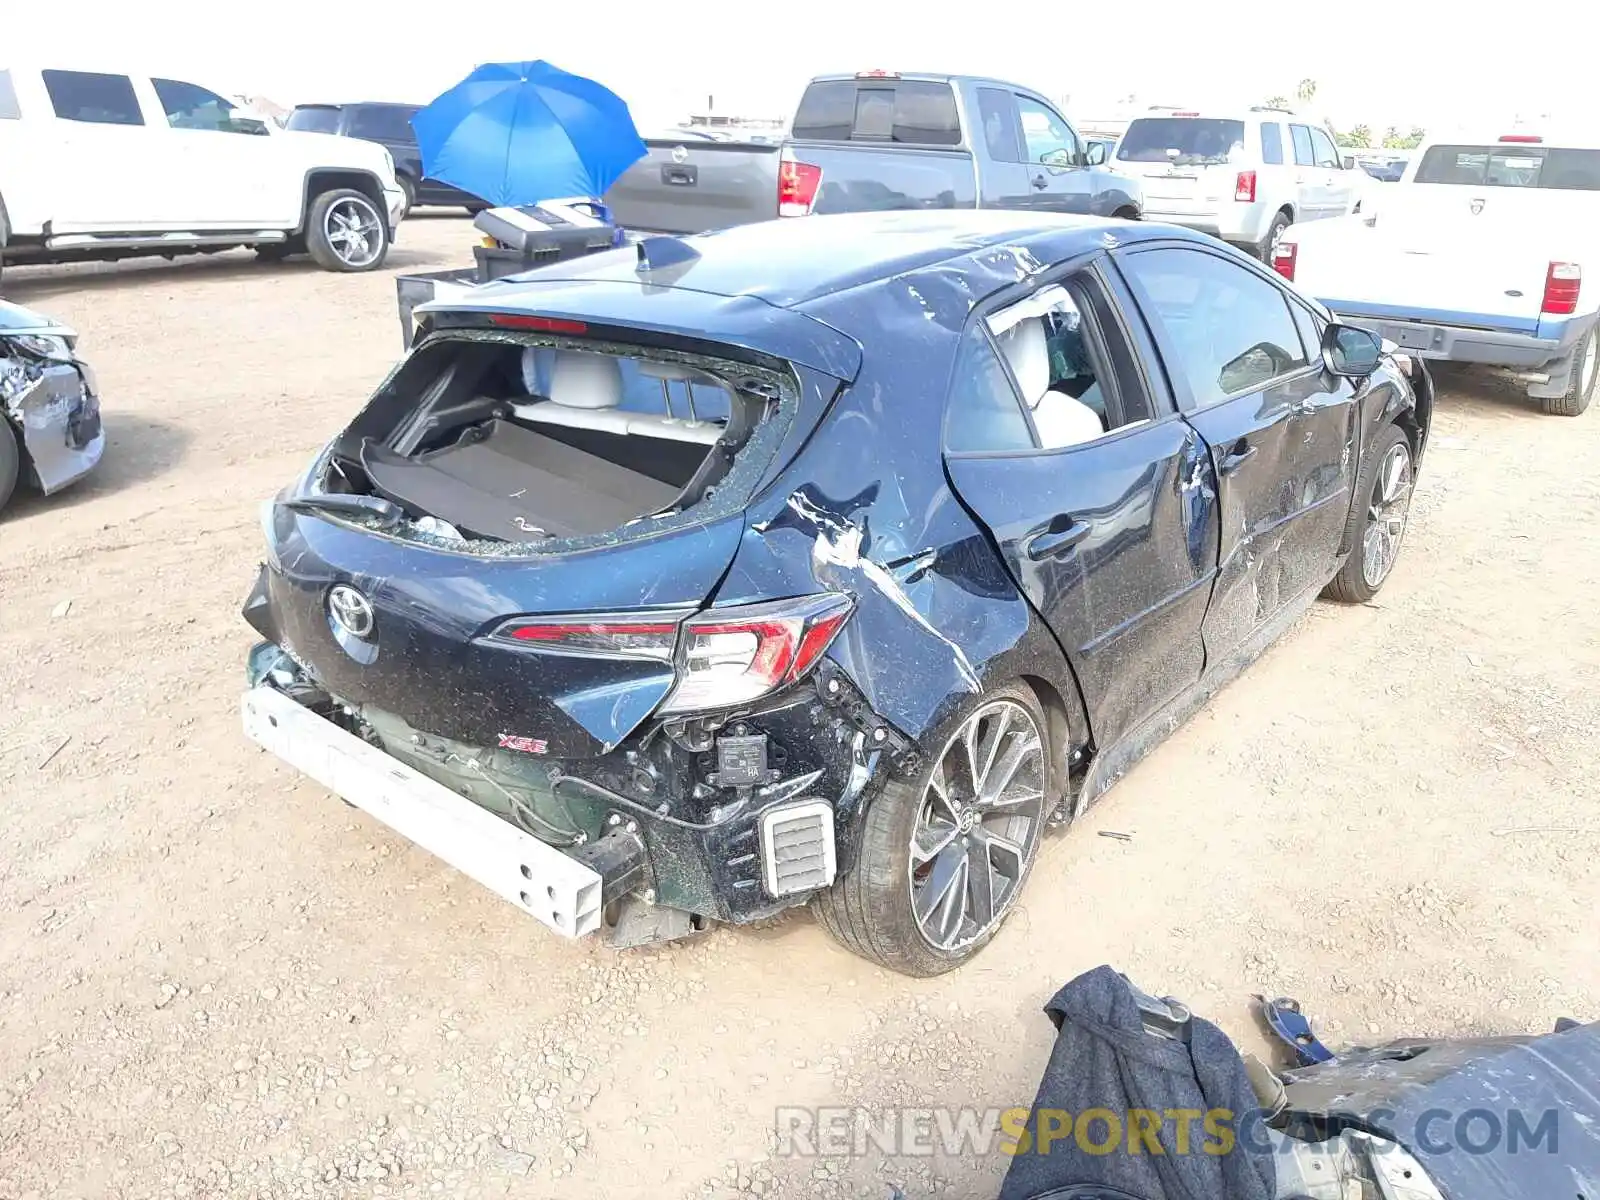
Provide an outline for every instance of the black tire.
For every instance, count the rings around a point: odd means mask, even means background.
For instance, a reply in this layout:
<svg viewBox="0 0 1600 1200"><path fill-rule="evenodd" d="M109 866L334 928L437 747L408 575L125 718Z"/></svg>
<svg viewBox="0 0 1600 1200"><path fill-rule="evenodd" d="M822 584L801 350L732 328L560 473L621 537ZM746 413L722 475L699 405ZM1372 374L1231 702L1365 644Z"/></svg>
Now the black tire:
<svg viewBox="0 0 1600 1200"><path fill-rule="evenodd" d="M1542 410L1548 415L1575 417L1586 411L1597 390L1600 390L1600 369L1595 365L1600 356L1600 324L1587 335L1575 352L1568 390L1562 396L1541 398Z"/></svg>
<svg viewBox="0 0 1600 1200"><path fill-rule="evenodd" d="M396 177L404 198L404 204L398 220L404 220L416 204L416 185L408 176L401 174Z"/></svg>
<svg viewBox="0 0 1600 1200"><path fill-rule="evenodd" d="M928 741L934 752L914 779L886 781L870 801L863 819L856 861L829 889L813 898L812 909L822 927L845 948L888 969L911 976L928 977L948 972L974 957L999 931L1026 883L1056 794L1054 757L1045 716L1033 691L1019 682L975 696ZM974 923L974 935L948 947L936 946L923 931L915 912L911 843L914 831L934 806L929 781L941 770L945 754L975 716L1002 707L1013 720L1018 712L1026 713L1040 742L1038 810L1025 837L1016 839L1022 854L1006 858L1018 867L1000 906L985 926ZM945 847L970 864L979 855L993 862L993 850L961 849L977 838L971 824L954 826ZM1002 819L1028 815L1009 804L998 812L988 809L988 817ZM1025 726L1004 725L996 736L1012 739L1014 730L1026 736ZM922 886L930 886L941 854L924 863L931 873ZM964 899L958 927L964 928L969 910ZM1032 776L1032 765L1025 765L1024 789ZM994 830L979 820L977 828Z"/></svg>
<svg viewBox="0 0 1600 1200"><path fill-rule="evenodd" d="M2 512L13 495L20 476L21 464L21 456L15 435L9 423L4 417L0 417L0 512Z"/></svg>
<svg viewBox="0 0 1600 1200"><path fill-rule="evenodd" d="M368 271L381 267L389 249L389 232L385 216L380 207L366 195L353 189L336 189L318 195L311 204L304 235L308 252L315 262L326 270L345 273ZM347 217L360 223L360 247L353 241L338 243L330 232L330 224L343 224Z"/></svg>
<svg viewBox="0 0 1600 1200"><path fill-rule="evenodd" d="M1372 599L1382 587L1391 573L1401 547L1409 513L1410 492L1415 483L1411 443L1404 430L1390 424L1379 434L1364 461L1356 482L1355 498L1345 534L1352 546L1349 557L1323 592L1324 597L1346 603L1363 603ZM1401 506L1397 509L1384 497L1387 482L1385 465L1396 448L1402 448L1406 476ZM1380 521L1391 522L1398 518L1399 530L1392 533L1392 545L1385 550L1379 549L1384 540L1382 533L1369 540L1369 528Z"/></svg>
<svg viewBox="0 0 1600 1200"><path fill-rule="evenodd" d="M283 243L269 243L256 246L254 250L259 261L274 264L283 262L288 258L291 252L289 246Z"/></svg>
<svg viewBox="0 0 1600 1200"><path fill-rule="evenodd" d="M1264 239L1258 246L1257 253L1260 260L1265 263L1271 264L1273 247L1282 234L1292 223L1291 217L1285 212L1281 210L1276 213Z"/></svg>

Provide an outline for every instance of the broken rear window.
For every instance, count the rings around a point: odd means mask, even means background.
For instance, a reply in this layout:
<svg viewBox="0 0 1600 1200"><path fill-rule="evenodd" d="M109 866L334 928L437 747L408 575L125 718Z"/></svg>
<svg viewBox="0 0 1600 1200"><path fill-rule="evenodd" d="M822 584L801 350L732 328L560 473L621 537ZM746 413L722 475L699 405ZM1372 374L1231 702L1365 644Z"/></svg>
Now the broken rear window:
<svg viewBox="0 0 1600 1200"><path fill-rule="evenodd" d="M543 543L605 536L678 519L715 496L725 502L753 481L776 445L776 418L793 415L794 381L773 370L686 354L527 335L459 331L423 344L337 442L328 485L334 490L379 496L401 507L420 532L449 540Z"/></svg>

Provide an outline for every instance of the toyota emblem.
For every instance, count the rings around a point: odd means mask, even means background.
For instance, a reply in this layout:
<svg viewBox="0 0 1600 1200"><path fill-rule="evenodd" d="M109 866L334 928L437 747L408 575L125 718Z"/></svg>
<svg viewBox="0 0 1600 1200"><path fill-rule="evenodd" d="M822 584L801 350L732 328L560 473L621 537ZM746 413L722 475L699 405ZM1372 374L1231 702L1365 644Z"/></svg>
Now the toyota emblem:
<svg viewBox="0 0 1600 1200"><path fill-rule="evenodd" d="M375 615L370 601L359 591L351 586L340 584L331 589L326 600L330 619L337 631L361 639L369 638L375 628Z"/></svg>
<svg viewBox="0 0 1600 1200"><path fill-rule="evenodd" d="M674 147L671 153L671 157L674 163L680 165L686 162L688 157L688 152L685 146L679 145Z"/></svg>

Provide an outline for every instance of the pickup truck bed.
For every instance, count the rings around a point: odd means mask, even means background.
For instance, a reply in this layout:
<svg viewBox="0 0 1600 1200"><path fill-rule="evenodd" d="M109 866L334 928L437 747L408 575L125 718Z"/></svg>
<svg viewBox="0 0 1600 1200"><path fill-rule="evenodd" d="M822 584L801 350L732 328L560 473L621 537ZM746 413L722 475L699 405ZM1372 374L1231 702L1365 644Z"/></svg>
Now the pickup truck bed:
<svg viewBox="0 0 1600 1200"><path fill-rule="evenodd" d="M1600 148L1547 145L1538 135L1516 134L1475 142L1450 141L1425 144L1398 183L1385 185L1363 214L1290 227L1274 253L1273 266L1347 322L1366 327L1421 358L1513 367L1548 412L1574 416L1586 409L1595 391L1600 280Z"/></svg>
<svg viewBox="0 0 1600 1200"><path fill-rule="evenodd" d="M647 141L648 155L622 176L604 199L624 228L657 232L692 233L785 216L868 211L991 207L1136 217L1143 211L1140 183L1104 167L1104 146L1094 150L1046 100L1011 83L972 77L873 73L862 76L821 76L811 82L795 115L790 136L782 144L660 139Z"/></svg>

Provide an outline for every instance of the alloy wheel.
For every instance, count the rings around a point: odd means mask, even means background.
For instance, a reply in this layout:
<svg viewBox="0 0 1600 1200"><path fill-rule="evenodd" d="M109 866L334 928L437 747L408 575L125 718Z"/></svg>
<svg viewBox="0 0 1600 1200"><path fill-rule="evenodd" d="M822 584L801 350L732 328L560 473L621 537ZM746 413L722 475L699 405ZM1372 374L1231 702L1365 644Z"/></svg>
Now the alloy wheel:
<svg viewBox="0 0 1600 1200"><path fill-rule="evenodd" d="M382 226L378 215L369 202L348 195L330 205L324 217L324 231L335 254L345 265L354 268L366 267L376 260L383 250Z"/></svg>
<svg viewBox="0 0 1600 1200"><path fill-rule="evenodd" d="M924 791L911 837L909 879L913 912L919 931L931 947L944 951L960 950L999 924L1018 894L1038 846L1043 824L1047 750L1035 717L1020 704L1008 698L981 707L967 719L945 745Z"/></svg>
<svg viewBox="0 0 1600 1200"><path fill-rule="evenodd" d="M1362 574L1367 587L1375 589L1386 579L1396 561L1407 520L1413 483L1410 451L1407 445L1399 443L1390 447L1379 465L1369 503L1367 524L1363 536Z"/></svg>

